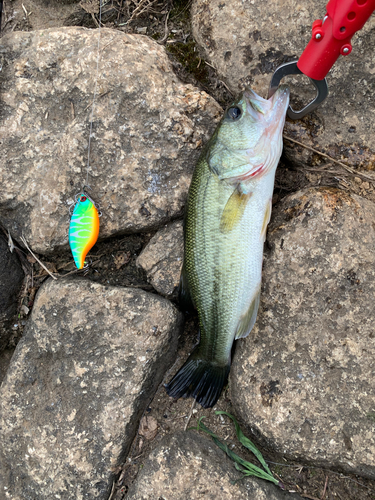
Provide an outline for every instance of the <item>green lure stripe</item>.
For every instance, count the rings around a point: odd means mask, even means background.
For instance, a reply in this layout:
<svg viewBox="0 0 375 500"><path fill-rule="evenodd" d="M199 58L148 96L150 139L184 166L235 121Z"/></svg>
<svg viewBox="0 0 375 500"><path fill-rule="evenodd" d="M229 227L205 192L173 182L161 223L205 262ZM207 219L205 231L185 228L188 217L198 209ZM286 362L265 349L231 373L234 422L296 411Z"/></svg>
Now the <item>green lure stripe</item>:
<svg viewBox="0 0 375 500"><path fill-rule="evenodd" d="M99 232L99 214L93 202L83 193L81 193L74 208L69 227L69 243L77 269L81 269L84 267L86 255L95 244L98 238Z"/></svg>

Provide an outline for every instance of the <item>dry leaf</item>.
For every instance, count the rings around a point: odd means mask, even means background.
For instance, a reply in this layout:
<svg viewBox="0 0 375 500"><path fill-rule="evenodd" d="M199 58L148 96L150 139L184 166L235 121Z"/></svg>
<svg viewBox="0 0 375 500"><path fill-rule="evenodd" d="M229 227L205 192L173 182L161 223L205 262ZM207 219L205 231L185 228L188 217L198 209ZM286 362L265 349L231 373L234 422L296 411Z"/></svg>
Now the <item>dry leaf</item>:
<svg viewBox="0 0 375 500"><path fill-rule="evenodd" d="M98 14L100 10L100 0L81 0L79 5L88 13L91 14Z"/></svg>
<svg viewBox="0 0 375 500"><path fill-rule="evenodd" d="M114 263L116 267L116 269L120 269L123 265L127 264L131 259L131 252L122 252L124 253L117 254L114 258Z"/></svg>
<svg viewBox="0 0 375 500"><path fill-rule="evenodd" d="M27 316L30 310L29 309L26 305L22 305L21 308L21 312L26 316Z"/></svg>
<svg viewBox="0 0 375 500"><path fill-rule="evenodd" d="M157 421L154 417L150 416L144 416L141 421L140 423L139 434L146 438L144 439L150 440L154 439L157 433L158 425Z"/></svg>

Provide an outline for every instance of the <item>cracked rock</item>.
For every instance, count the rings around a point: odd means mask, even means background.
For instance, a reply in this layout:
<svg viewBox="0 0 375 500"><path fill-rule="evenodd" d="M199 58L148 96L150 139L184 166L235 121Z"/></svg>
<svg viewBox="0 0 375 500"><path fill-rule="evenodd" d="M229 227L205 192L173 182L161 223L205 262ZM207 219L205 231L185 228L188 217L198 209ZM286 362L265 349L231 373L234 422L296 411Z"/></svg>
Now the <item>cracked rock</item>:
<svg viewBox="0 0 375 500"><path fill-rule="evenodd" d="M299 495L286 493L273 484L256 478L248 478L238 481L242 475L235 469L234 464L210 439L191 431L185 432L181 431L173 435L168 435L152 452L146 460L142 469L139 473L135 482L130 488L127 499L132 500L166 499L171 500L196 500L200 499L215 500L231 500L235 498L246 500L302 500Z"/></svg>
<svg viewBox="0 0 375 500"><path fill-rule="evenodd" d="M147 274L148 280L159 293L169 298L176 296L179 283L183 259L183 221L176 221L158 231L156 235L152 238L146 247L139 256L137 260L137 265L141 267Z"/></svg>
<svg viewBox="0 0 375 500"><path fill-rule="evenodd" d="M374 331L375 311L374 307L375 285L375 205L368 200L331 188L312 188L288 196L276 208L269 227L264 263L261 305L256 324L248 338L238 342L231 373L231 389L232 401L241 419L263 438L266 444L290 459L339 469L372 478L375 478L375 336Z"/></svg>
<svg viewBox="0 0 375 500"><path fill-rule="evenodd" d="M204 54L233 92L237 94L240 86L248 85L260 95L266 97L273 72L280 64L298 60L310 40L312 23L317 19L323 19L326 12L326 0L284 0L280 2L272 2L232 0L194 0L192 6L192 24L194 36ZM339 58L327 76L329 95L322 105L301 120L287 122L285 128L286 134L339 160L344 158L351 167L374 170L375 161L375 134L373 90L375 84L373 40L374 21L372 17L353 38L353 52L348 56ZM291 100L295 110L301 109L316 96L315 89L306 77L300 76L283 78L283 83L291 84ZM316 155L312 152L285 140L284 155L296 165L316 164Z"/></svg>
<svg viewBox="0 0 375 500"><path fill-rule="evenodd" d="M108 499L114 476L125 458L138 426L139 420L175 355L181 316L173 305L165 299L141 290L105 286L81 279L62 279L57 281L49 281L39 290L34 307L23 337L17 346L1 388L0 441L0 470L1 498L14 500L59 498L63 500Z"/></svg>
<svg viewBox="0 0 375 500"><path fill-rule="evenodd" d="M175 75L163 47L145 36L125 34L116 30L102 29L97 92L93 116L89 175L90 195L102 208L100 238L158 228L182 213L192 172L202 143L207 141L223 111L215 100L195 87L181 83ZM81 28L60 28L26 32L13 32L3 36L0 51L0 103L2 110L2 123L0 127L0 218L16 239L23 233L32 249L40 253L48 253L59 247L66 247L68 242L69 208L85 182L88 159L88 142L96 77L98 31Z"/></svg>

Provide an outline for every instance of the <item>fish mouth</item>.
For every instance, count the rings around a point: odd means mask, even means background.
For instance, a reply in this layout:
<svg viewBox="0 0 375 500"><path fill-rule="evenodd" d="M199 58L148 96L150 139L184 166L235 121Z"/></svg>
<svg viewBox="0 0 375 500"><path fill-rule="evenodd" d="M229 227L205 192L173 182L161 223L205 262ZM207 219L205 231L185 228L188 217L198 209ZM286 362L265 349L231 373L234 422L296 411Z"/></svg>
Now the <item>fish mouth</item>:
<svg viewBox="0 0 375 500"><path fill-rule="evenodd" d="M259 120L268 124L278 124L281 122L284 124L286 114L289 102L290 91L288 85L280 85L277 90L270 99L264 99L257 94L251 88L246 88L243 94L247 104L247 110L254 120ZM272 127L274 131L276 127Z"/></svg>
<svg viewBox="0 0 375 500"><path fill-rule="evenodd" d="M272 122L274 120L278 122L282 121L283 124L285 122L286 114L288 108L290 95L290 88L286 85L280 85L275 93L267 102L271 101L272 105L271 118Z"/></svg>

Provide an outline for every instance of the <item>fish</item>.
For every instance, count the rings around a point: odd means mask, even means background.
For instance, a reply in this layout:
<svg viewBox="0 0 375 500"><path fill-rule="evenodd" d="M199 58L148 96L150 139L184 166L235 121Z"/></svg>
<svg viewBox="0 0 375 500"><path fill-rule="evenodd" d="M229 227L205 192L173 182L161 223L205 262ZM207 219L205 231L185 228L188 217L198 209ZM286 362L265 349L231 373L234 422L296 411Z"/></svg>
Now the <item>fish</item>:
<svg viewBox="0 0 375 500"><path fill-rule="evenodd" d="M85 259L89 251L95 244L98 238L99 232L99 214L94 201L84 192L78 195L76 204L73 211L69 227L69 242L75 264L78 269L82 269L85 264Z"/></svg>
<svg viewBox="0 0 375 500"><path fill-rule="evenodd" d="M289 101L289 88L283 84L269 100L264 99L248 88L228 107L210 140L203 149L195 168L189 190L185 209L184 232L184 257L179 288L180 307L185 311L197 310L200 340L183 366L165 387L168 395L176 399L183 397L192 397L206 409L214 406L227 382L231 364L231 353L234 340L247 337L255 324L260 301L263 248L272 208L272 201L275 173L282 151L282 133Z"/></svg>

